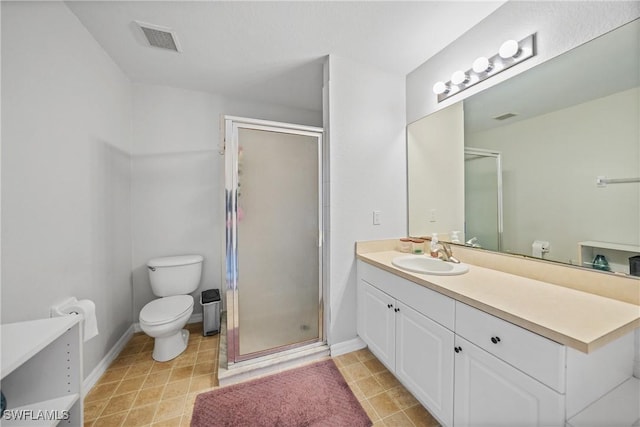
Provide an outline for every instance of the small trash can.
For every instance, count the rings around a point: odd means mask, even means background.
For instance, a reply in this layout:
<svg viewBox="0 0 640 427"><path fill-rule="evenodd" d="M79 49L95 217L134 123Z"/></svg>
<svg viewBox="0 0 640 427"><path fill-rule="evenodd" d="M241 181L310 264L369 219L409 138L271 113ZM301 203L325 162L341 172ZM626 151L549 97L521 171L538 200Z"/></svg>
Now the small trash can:
<svg viewBox="0 0 640 427"><path fill-rule="evenodd" d="M203 311L203 335L208 336L217 334L220 330L220 294L218 289L211 289L202 291L200 301Z"/></svg>

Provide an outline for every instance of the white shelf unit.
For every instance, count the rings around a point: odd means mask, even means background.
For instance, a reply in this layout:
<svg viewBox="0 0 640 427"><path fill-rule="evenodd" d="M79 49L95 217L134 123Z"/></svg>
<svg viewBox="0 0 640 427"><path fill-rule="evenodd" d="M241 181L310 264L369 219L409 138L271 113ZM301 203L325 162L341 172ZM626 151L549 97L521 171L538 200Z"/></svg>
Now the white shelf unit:
<svg viewBox="0 0 640 427"><path fill-rule="evenodd" d="M622 273L629 274L629 257L640 255L640 246L596 241L584 241L578 243L578 261L580 266L587 267L592 267L592 263L596 255L600 254L605 256L612 271Z"/></svg>
<svg viewBox="0 0 640 427"><path fill-rule="evenodd" d="M60 425L83 426L82 377L82 350L80 324L80 316L70 315L68 316L6 324L1 326L1 389L6 398L8 415L1 420L1 426L51 426Z"/></svg>

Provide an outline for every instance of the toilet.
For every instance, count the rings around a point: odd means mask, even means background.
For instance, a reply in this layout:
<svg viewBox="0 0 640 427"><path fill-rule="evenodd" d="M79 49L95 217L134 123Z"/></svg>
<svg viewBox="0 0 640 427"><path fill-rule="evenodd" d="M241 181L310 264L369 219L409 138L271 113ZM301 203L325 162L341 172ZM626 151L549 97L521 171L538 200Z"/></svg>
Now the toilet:
<svg viewBox="0 0 640 427"><path fill-rule="evenodd" d="M154 339L153 359L162 362L170 360L176 357L186 349L188 341L189 333L184 327L192 314L194 305L194 299L190 294L198 288L201 277L203 259L202 255L183 255L178 256L155 258L148 261L147 265L150 282L153 293L160 298L154 300L146 304L140 312L139 321L142 331Z"/></svg>

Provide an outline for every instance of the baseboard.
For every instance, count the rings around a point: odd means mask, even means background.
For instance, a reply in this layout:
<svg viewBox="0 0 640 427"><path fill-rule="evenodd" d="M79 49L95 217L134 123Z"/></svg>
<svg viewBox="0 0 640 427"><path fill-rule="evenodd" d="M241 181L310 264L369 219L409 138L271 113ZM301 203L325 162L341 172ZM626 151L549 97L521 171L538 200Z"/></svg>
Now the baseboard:
<svg viewBox="0 0 640 427"><path fill-rule="evenodd" d="M131 325L125 332L111 349L92 371L83 381L83 398L92 389L102 375L123 349L124 347L134 334L134 325Z"/></svg>
<svg viewBox="0 0 640 427"><path fill-rule="evenodd" d="M330 345L330 353L332 357L338 356L344 354L361 349L367 347L366 343L359 337L355 337L357 338Z"/></svg>

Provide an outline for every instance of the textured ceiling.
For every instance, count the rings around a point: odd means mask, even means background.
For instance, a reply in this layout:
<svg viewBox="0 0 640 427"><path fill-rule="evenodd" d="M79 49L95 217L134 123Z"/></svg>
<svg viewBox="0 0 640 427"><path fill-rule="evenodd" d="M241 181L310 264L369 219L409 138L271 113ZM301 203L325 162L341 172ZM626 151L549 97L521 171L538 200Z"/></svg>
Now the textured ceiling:
<svg viewBox="0 0 640 427"><path fill-rule="evenodd" d="M348 2L336 1L258 2L230 1L68 1L67 5L132 81L212 92L243 99L319 111L321 107L322 60L328 53L341 56L391 72L406 75L500 6L505 1L410 1L364 1ZM147 46L140 30L133 21L140 21L171 28L177 35L183 53L170 52Z"/></svg>

